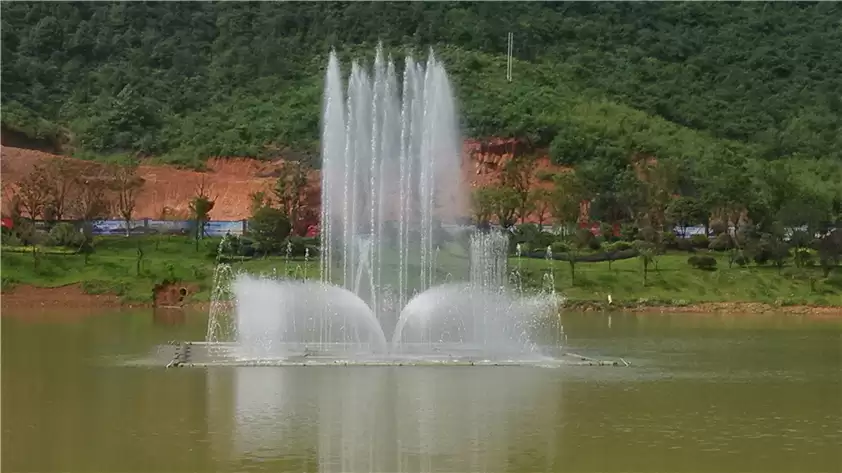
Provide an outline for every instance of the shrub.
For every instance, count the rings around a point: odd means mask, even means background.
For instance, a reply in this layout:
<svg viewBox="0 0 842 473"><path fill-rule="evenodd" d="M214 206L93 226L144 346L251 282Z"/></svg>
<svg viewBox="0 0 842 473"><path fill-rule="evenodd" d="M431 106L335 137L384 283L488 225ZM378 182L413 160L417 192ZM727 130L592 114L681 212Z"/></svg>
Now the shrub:
<svg viewBox="0 0 842 473"><path fill-rule="evenodd" d="M514 245L514 247L512 253L513 254L517 255L518 251L518 244L520 247L520 254L523 255L528 254L530 251L530 245L527 243L518 243Z"/></svg>
<svg viewBox="0 0 842 473"><path fill-rule="evenodd" d="M713 234L717 236L727 233L729 227L727 222L720 220L714 220L710 222L710 230Z"/></svg>
<svg viewBox="0 0 842 473"><path fill-rule="evenodd" d="M740 267L744 267L748 265L749 261L750 261L749 258L744 255L738 255L734 257L734 263L740 266Z"/></svg>
<svg viewBox="0 0 842 473"><path fill-rule="evenodd" d="M706 270L716 270L717 261L714 257L707 255L694 255L688 258L688 264L697 269Z"/></svg>
<svg viewBox="0 0 842 473"><path fill-rule="evenodd" d="M639 232L639 230L637 226L630 224L624 224L621 226L620 235L622 240L630 242L636 240Z"/></svg>
<svg viewBox="0 0 842 473"><path fill-rule="evenodd" d="M256 251L256 243L252 240L248 238L244 237L239 238L238 256L249 257L253 257Z"/></svg>
<svg viewBox="0 0 842 473"><path fill-rule="evenodd" d="M615 237L614 230L613 226L607 223L602 223L600 226L600 234L605 242L609 242L613 241Z"/></svg>
<svg viewBox="0 0 842 473"><path fill-rule="evenodd" d="M694 252L695 250L691 240L686 238L679 238L676 242L676 246L678 250L690 252Z"/></svg>
<svg viewBox="0 0 842 473"><path fill-rule="evenodd" d="M552 242L551 247L553 254L557 254L564 253L568 252L570 248L568 244L565 242L561 241L557 241L553 243Z"/></svg>
<svg viewBox="0 0 842 473"><path fill-rule="evenodd" d="M732 249L733 245L733 242L730 236L726 233L721 233L714 238L708 245L709 249L716 251L726 251Z"/></svg>
<svg viewBox="0 0 842 473"><path fill-rule="evenodd" d="M665 248L670 249L677 249L679 240L675 233L670 231L665 231L662 236L662 241Z"/></svg>
<svg viewBox="0 0 842 473"><path fill-rule="evenodd" d="M16 234L9 232L4 231L2 235L2 246L9 246L13 247L22 246L23 244L20 238Z"/></svg>
<svg viewBox="0 0 842 473"><path fill-rule="evenodd" d="M66 222L57 224L50 230L47 242L47 246L78 247L84 244L86 239L84 233L79 231L71 224Z"/></svg>
<svg viewBox="0 0 842 473"><path fill-rule="evenodd" d="M601 238L600 238L595 237L588 241L588 248L593 251L599 251L602 247L602 243Z"/></svg>
<svg viewBox="0 0 842 473"><path fill-rule="evenodd" d="M829 285L835 288L842 289L842 272L835 270L826 278L824 282Z"/></svg>
<svg viewBox="0 0 842 473"><path fill-rule="evenodd" d="M283 252L283 245L292 228L286 215L281 210L271 207L265 206L256 210L249 223L249 229L251 237L256 241L260 243L260 250L265 253L270 253L274 251Z"/></svg>
<svg viewBox="0 0 842 473"><path fill-rule="evenodd" d="M542 231L536 235L534 239L531 243L532 248L545 248L553 243L557 236L549 232L544 232Z"/></svg>
<svg viewBox="0 0 842 473"><path fill-rule="evenodd" d="M691 236L690 240L692 247L701 249L705 249L709 247L710 243L709 238L705 235L700 234L696 234Z"/></svg>
<svg viewBox="0 0 842 473"><path fill-rule="evenodd" d="M319 243L318 238L310 237L290 236L288 239L291 251L291 256L298 257L304 257L308 249L310 256L317 254L319 247ZM286 254L286 245L284 245L284 254Z"/></svg>
<svg viewBox="0 0 842 473"><path fill-rule="evenodd" d="M754 253L753 258L752 258L757 265L765 265L771 259L771 255L769 251L765 249L760 249Z"/></svg>
<svg viewBox="0 0 842 473"><path fill-rule="evenodd" d="M222 255L229 258L234 257L254 257L256 248L255 243L252 239L244 236L230 235L222 242ZM217 256L220 244L215 242L210 242L208 248L208 255L214 258Z"/></svg>
<svg viewBox="0 0 842 473"><path fill-rule="evenodd" d="M812 255L810 251L806 249L798 249L795 253L795 259L798 264L804 266L808 266L814 264L813 260Z"/></svg>
<svg viewBox="0 0 842 473"><path fill-rule="evenodd" d="M631 243L623 241L618 241L613 243L605 245L605 251L610 252L617 252L630 250L633 246Z"/></svg>
<svg viewBox="0 0 842 473"><path fill-rule="evenodd" d="M4 276L0 280L0 292L4 292L9 291L14 288L14 287L18 282L17 278Z"/></svg>

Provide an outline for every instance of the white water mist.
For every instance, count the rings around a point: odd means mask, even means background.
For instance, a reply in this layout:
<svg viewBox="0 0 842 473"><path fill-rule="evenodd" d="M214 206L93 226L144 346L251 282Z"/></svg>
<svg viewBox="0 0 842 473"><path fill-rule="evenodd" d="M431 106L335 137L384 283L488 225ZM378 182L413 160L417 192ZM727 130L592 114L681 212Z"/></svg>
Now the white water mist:
<svg viewBox="0 0 842 473"><path fill-rule="evenodd" d="M395 325L401 309L413 295L432 286L436 280L434 230L444 219L439 209L449 206L451 211L465 201L466 186L462 183L460 138L455 102L449 80L444 68L431 51L425 64L406 57L400 91L395 64L391 58L384 58L382 47L378 47L371 72L357 61L352 62L346 88L342 82L339 62L335 53L331 52L325 79L322 144L322 242L321 267L323 281L338 284L360 296L372 309L387 330ZM391 293L391 301L384 300L384 293Z"/></svg>

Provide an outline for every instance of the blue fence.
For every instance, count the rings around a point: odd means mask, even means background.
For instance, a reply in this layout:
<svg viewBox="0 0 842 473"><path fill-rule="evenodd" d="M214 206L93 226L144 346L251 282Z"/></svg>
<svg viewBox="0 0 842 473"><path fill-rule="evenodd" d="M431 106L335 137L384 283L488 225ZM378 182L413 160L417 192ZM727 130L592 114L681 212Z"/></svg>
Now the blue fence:
<svg viewBox="0 0 842 473"><path fill-rule="evenodd" d="M129 233L153 233L176 234L191 234L195 222L187 220L161 220L143 219L131 221L129 225ZM228 233L235 235L242 235L247 229L247 221L243 220L236 221L210 221L205 224L205 236L222 236ZM126 222L119 220L102 220L93 222L92 226L93 235L126 235Z"/></svg>

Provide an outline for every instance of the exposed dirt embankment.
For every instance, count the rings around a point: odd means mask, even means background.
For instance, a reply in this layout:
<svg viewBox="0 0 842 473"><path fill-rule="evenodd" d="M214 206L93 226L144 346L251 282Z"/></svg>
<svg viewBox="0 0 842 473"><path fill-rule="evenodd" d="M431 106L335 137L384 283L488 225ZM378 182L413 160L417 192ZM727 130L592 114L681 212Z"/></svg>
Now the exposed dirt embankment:
<svg viewBox="0 0 842 473"><path fill-rule="evenodd" d="M4 312L8 310L14 311L22 309L31 310L43 309L48 310L52 309L71 310L77 309L114 308L123 306L120 297L114 294L87 294L82 288L80 283L65 286L49 288L24 285L17 285L10 290L3 292L0 296L0 308Z"/></svg>
<svg viewBox="0 0 842 473"><path fill-rule="evenodd" d="M145 183L137 200L134 218L189 218L189 201L195 194L198 187L203 184L216 203L211 215L214 220L237 220L247 218L250 213L250 193L271 190L275 178L261 176L268 175L272 168L272 163L248 158L215 158L207 160L207 172L199 172L163 165L141 165L138 170ZM7 214L7 205L15 184L32 169L35 164L63 159L72 159L34 150L6 147L2 147L2 159L3 214Z"/></svg>
<svg viewBox="0 0 842 473"><path fill-rule="evenodd" d="M167 314L179 319L183 318L182 309L201 312L209 310L209 302L191 301L190 297L197 289L197 285L190 283L178 283L157 288L155 294L155 302L123 305L118 296L109 294L94 295L85 293L79 284L50 288L19 285L0 295L0 312L13 315L47 312L54 313L61 318L73 318L77 316L121 308L153 308L162 315ZM563 310L572 311L597 312L608 311L649 313L724 314L737 315L786 314L819 318L842 318L842 307L808 306L804 305L780 306L756 302L707 302L679 306L663 305L608 305L597 302L578 301L569 303Z"/></svg>
<svg viewBox="0 0 842 473"><path fill-rule="evenodd" d="M675 305L666 304L662 305L652 304L621 303L610 305L603 302L591 301L569 301L568 310L591 312L608 312L612 311L623 312L654 313L719 314L738 314L750 315L782 313L796 315L804 315L822 317L842 317L842 307L838 306L784 305L776 305L759 302L703 302Z"/></svg>
<svg viewBox="0 0 842 473"><path fill-rule="evenodd" d="M207 171L201 172L182 169L166 165L141 165L138 173L146 181L137 201L135 215L136 219L189 218L189 202L200 185L204 185L216 202L211 214L212 220L239 220L249 218L252 193L262 191L271 192L279 168L284 164L284 160L264 161L246 157L211 158L207 162ZM527 145L515 139L490 138L481 140L466 140L463 145L461 172L465 181L471 189L497 183L505 163L517 155L536 155L538 161L533 177L533 185L547 187L550 183L540 181L537 177L543 172L564 172L564 168L552 165L545 152L532 149ZM30 171L35 164L60 159L73 159L36 150L3 146L0 160L2 167L3 214L8 215L8 203L18 181ZM316 190L315 195L319 195L320 177L318 170L309 175L310 185Z"/></svg>

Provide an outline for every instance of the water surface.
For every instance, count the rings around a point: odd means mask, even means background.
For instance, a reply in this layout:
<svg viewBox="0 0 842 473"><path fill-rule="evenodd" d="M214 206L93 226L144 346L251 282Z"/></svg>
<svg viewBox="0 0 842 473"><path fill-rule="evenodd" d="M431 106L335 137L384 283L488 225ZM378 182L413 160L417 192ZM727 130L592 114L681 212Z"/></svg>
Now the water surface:
<svg viewBox="0 0 842 473"><path fill-rule="evenodd" d="M631 368L595 367L536 368L490 367L219 368L205 369L121 366L119 362L146 355L154 346L171 340L202 339L207 321L201 314L156 313L150 311L63 318L22 314L2 317L2 471L252 471L269 472L332 471L667 472L837 472L842 469L842 322L794 316L623 315L563 314L570 349L585 355L620 356L633 363Z"/></svg>

